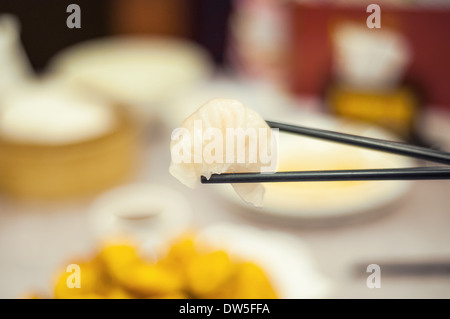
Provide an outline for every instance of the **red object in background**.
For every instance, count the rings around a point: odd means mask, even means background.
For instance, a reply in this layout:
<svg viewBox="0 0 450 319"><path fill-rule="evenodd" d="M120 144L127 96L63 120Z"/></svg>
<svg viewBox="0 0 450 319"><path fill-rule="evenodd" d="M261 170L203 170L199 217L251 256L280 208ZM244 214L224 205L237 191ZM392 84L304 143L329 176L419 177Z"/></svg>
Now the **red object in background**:
<svg viewBox="0 0 450 319"><path fill-rule="evenodd" d="M405 78L419 85L424 94L425 104L450 109L450 8L442 9L433 8L393 7L386 5L381 5L381 27L391 27L402 32L408 40L412 50L412 60ZM309 4L293 4L291 8L291 18L290 79L291 87L294 93L320 95L331 77L332 55L330 31L335 24L341 21L349 20L365 24L367 17L371 14L366 12L366 6L319 5Z"/></svg>

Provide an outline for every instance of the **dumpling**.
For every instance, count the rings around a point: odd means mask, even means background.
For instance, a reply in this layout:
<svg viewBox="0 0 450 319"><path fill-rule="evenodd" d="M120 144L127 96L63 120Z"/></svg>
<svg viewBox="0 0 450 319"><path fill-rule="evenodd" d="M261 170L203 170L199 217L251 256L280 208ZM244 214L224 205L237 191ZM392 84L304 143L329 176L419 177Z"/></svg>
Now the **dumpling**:
<svg viewBox="0 0 450 319"><path fill-rule="evenodd" d="M201 176L208 178L213 174L245 172L267 172L274 171L276 167L275 136L269 126L260 115L237 100L229 99L213 99L202 106L182 123L182 127L173 131L171 145L171 161L169 172L181 182L189 187L194 188L199 182ZM231 185L243 200L256 206L262 206L265 189L262 184L245 183Z"/></svg>

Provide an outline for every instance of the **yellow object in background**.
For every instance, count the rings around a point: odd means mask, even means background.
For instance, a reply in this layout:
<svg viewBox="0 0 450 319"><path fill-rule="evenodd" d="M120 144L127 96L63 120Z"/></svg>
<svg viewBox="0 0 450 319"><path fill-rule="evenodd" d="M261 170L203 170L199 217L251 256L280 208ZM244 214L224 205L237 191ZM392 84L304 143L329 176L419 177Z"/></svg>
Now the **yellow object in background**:
<svg viewBox="0 0 450 319"><path fill-rule="evenodd" d="M54 290L54 298L69 299L75 298L88 299L154 298L163 299L196 298L258 299L277 298L275 291L261 268L252 262L233 259L226 251L198 249L192 237L184 237L175 242L164 257L156 261L149 260L139 255L136 247L128 243L112 243L105 246L93 258L75 262L80 268L80 288L73 287L69 288L67 282L72 273L64 271L58 274Z"/></svg>
<svg viewBox="0 0 450 319"><path fill-rule="evenodd" d="M262 269L255 264L250 262L243 262L235 265L235 276L232 284L225 286L215 297L223 299L256 299L261 298L261 293L265 294L265 298L276 298L276 294ZM253 284L248 284L250 282Z"/></svg>
<svg viewBox="0 0 450 319"><path fill-rule="evenodd" d="M405 139L410 139L413 135L416 118L418 111L418 101L416 96L413 91L405 87L387 91L361 91L354 89L341 86L334 86L328 93L328 103L332 113L337 115L354 119L382 126L401 137Z"/></svg>
<svg viewBox="0 0 450 319"><path fill-rule="evenodd" d="M216 293L220 291L222 287L226 287L233 275L235 264L230 259L226 252L220 251L215 251L207 254L195 254L188 262L186 266L187 268L186 284L188 289L193 295L201 297L210 298Z"/></svg>

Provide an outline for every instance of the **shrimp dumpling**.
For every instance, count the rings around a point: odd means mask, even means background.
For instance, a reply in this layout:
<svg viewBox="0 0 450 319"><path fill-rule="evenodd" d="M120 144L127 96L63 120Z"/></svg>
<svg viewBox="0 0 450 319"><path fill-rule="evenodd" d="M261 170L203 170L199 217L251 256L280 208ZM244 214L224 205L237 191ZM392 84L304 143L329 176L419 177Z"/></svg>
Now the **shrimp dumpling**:
<svg viewBox="0 0 450 319"><path fill-rule="evenodd" d="M193 188L199 183L200 177L204 176L209 179L212 174L247 172L266 172L274 170L272 148L273 142L271 129L260 115L237 100L229 99L212 99L202 106L182 123L182 127L177 129L172 133L171 150L172 159L169 170L174 177L187 186ZM243 200L256 206L262 206L265 189L262 184L243 183L231 185Z"/></svg>

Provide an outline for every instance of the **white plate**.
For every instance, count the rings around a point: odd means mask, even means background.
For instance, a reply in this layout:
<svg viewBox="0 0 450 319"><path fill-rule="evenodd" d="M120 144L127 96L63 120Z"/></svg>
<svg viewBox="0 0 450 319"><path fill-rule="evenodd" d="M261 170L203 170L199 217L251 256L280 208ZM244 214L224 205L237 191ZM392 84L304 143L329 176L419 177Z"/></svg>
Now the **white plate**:
<svg viewBox="0 0 450 319"><path fill-rule="evenodd" d="M92 40L75 45L62 51L51 60L48 67L50 74L67 79L72 83L105 95L131 106L138 116L151 118L164 106L162 102L177 91L198 83L210 77L213 71L213 63L210 57L203 48L186 40L152 37L111 37Z"/></svg>
<svg viewBox="0 0 450 319"><path fill-rule="evenodd" d="M400 199L411 187L411 181L362 181L358 182L318 182L288 183L264 183L266 190L263 208L255 208L243 202L233 190L230 185L211 185L221 195L231 201L251 210L260 216L282 217L304 221L316 221L333 218L354 217L371 212L376 212ZM286 133L280 133L280 171L301 170L358 169L409 167L415 166L414 161L409 158L320 140ZM298 115L275 119L283 122L383 139L396 140L395 136L379 128L348 121L339 120L321 115L307 114Z"/></svg>

